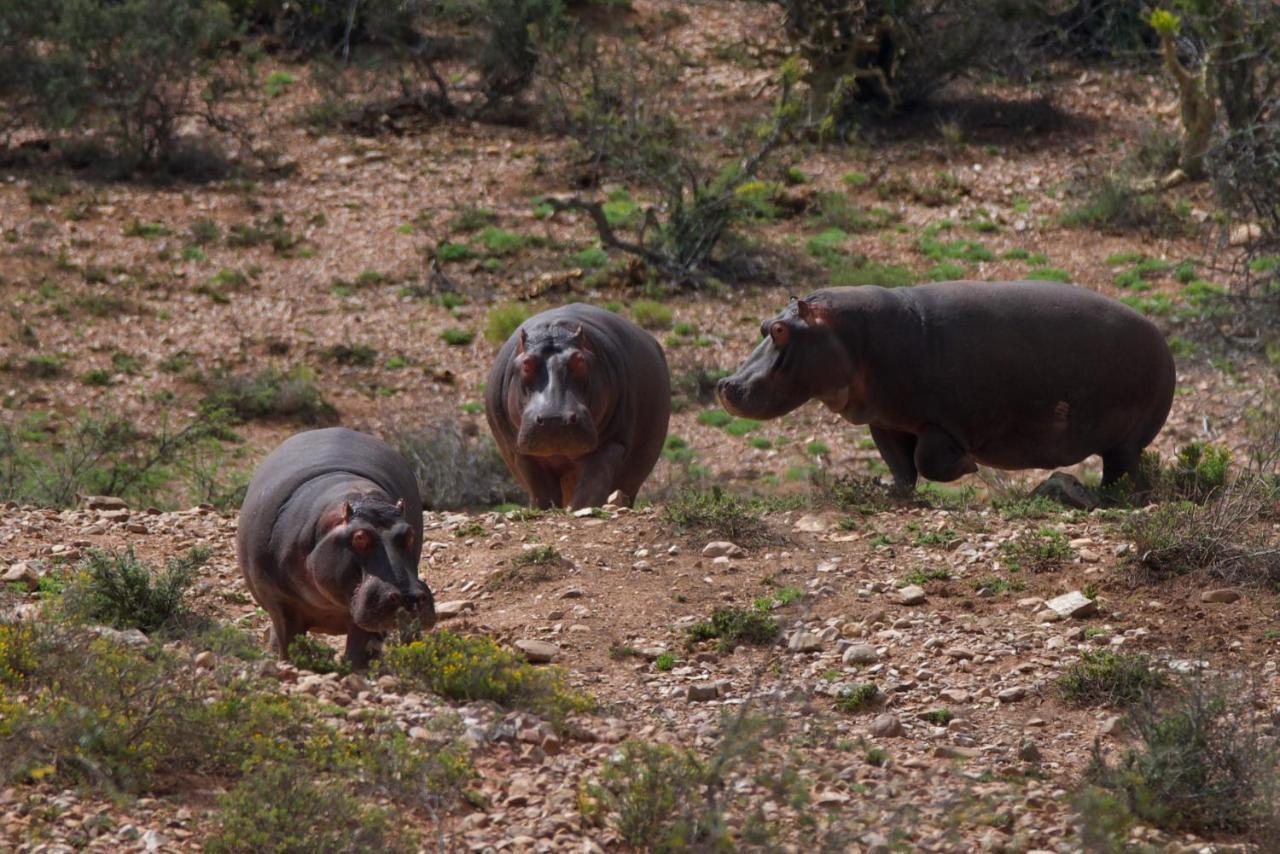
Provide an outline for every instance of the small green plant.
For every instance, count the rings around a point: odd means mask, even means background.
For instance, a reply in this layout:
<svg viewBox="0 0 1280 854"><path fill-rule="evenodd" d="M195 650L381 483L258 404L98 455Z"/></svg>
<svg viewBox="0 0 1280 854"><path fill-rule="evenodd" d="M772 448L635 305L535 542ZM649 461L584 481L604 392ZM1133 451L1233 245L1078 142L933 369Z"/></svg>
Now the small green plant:
<svg viewBox="0 0 1280 854"><path fill-rule="evenodd" d="M497 221L497 214L490 210L472 206L466 206L459 209L449 221L448 225L452 231L460 233L471 233L494 225Z"/></svg>
<svg viewBox="0 0 1280 854"><path fill-rule="evenodd" d="M880 702L881 696L879 688L873 683L859 683L841 688L836 695L835 706L837 710L849 714L854 714L862 712L875 706Z"/></svg>
<svg viewBox="0 0 1280 854"><path fill-rule="evenodd" d="M298 634L290 643L287 653L289 661L299 668L320 674L333 673L345 674L351 672L350 663L345 659L338 660L334 649L326 643L307 634Z"/></svg>
<svg viewBox="0 0 1280 854"><path fill-rule="evenodd" d="M697 422L706 426L716 427L721 428L725 427L733 421L734 417L722 410L718 409L706 410L700 413L697 418Z"/></svg>
<svg viewBox="0 0 1280 854"><path fill-rule="evenodd" d="M1064 534L1055 528L1048 526L1044 526L1035 531L1023 530L1012 540L1002 543L999 550L1005 558L1008 567L1012 569L1025 569L1030 572L1042 572L1049 571L1071 560L1074 555Z"/></svg>
<svg viewBox="0 0 1280 854"><path fill-rule="evenodd" d="M131 237L139 237L145 239L151 239L168 234L168 230L162 223L154 222L147 222L134 218L125 227L123 231L124 236Z"/></svg>
<svg viewBox="0 0 1280 854"><path fill-rule="evenodd" d="M228 411L241 420L269 419L278 418L310 424L332 423L336 418L336 410L323 397L315 382L315 373L304 365L297 365L287 373L275 368L264 369L251 376L235 375L222 371L216 371L199 378L207 393L201 403L202 411Z"/></svg>
<svg viewBox="0 0 1280 854"><path fill-rule="evenodd" d="M379 666L382 671L419 685L450 700L466 702L485 700L509 707L527 709L545 717L555 726L562 725L566 716L573 712L590 710L594 704L590 698L567 687L563 671L555 667L536 667L525 662L487 637L462 635L438 629L411 644L390 646L385 652Z"/></svg>
<svg viewBox="0 0 1280 854"><path fill-rule="evenodd" d="M79 573L63 592L64 608L76 619L109 625L118 629L136 628L147 634L172 627L190 614L185 595L194 582L196 572L210 557L209 549L196 548L182 556L170 558L159 573L139 560L130 548L124 551L110 552L95 550L89 552Z"/></svg>
<svg viewBox="0 0 1280 854"><path fill-rule="evenodd" d="M642 300L631 304L630 312L634 321L643 328L651 330L662 330L669 329L673 323L674 312L670 307L654 301Z"/></svg>
<svg viewBox="0 0 1280 854"><path fill-rule="evenodd" d="M315 781L308 775L281 763L257 768L220 799L217 831L205 842L205 850L213 854L252 854L265 851L293 852L312 851L363 851L412 852L418 848L401 829L390 810L365 805L343 785Z"/></svg>
<svg viewBox="0 0 1280 854"><path fill-rule="evenodd" d="M672 670L677 660L674 654L669 652L665 652L658 655L654 661L654 668L659 671L664 672Z"/></svg>
<svg viewBox="0 0 1280 854"><path fill-rule="evenodd" d="M781 627L775 619L756 608L725 607L714 609L710 620L692 625L686 631L691 642L715 639L721 651L730 651L736 646L742 644L761 646L774 642L781 633Z"/></svg>
<svg viewBox="0 0 1280 854"><path fill-rule="evenodd" d="M540 545L525 549L512 559L512 563L517 566L544 566L560 564L564 559L553 545Z"/></svg>
<svg viewBox="0 0 1280 854"><path fill-rule="evenodd" d="M764 538L760 518L762 511L760 505L725 491L717 484L709 490L685 489L677 493L666 506L666 517L681 531L699 534L704 537L715 537L727 539L740 545L758 542Z"/></svg>
<svg viewBox="0 0 1280 854"><path fill-rule="evenodd" d="M456 328L447 328L441 334L441 339L451 346L464 346L470 344L474 338L474 331Z"/></svg>
<svg viewBox="0 0 1280 854"><path fill-rule="evenodd" d="M725 432L736 437L742 437L755 430L759 429L764 423L752 419L738 418L734 418L724 426Z"/></svg>
<svg viewBox="0 0 1280 854"><path fill-rule="evenodd" d="M484 229L477 238L491 256L503 256L511 254L524 247L530 241L526 236L497 227L491 226Z"/></svg>
<svg viewBox="0 0 1280 854"><path fill-rule="evenodd" d="M626 741L617 755L605 765L597 783L586 784L580 799L580 809L588 819L609 817L620 838L638 850L671 851L688 850L696 841L704 839L716 828L704 825L691 810L702 800L704 789L709 782L709 770L692 751L638 741Z"/></svg>
<svg viewBox="0 0 1280 854"><path fill-rule="evenodd" d="M943 708L939 708L925 713L921 716L923 720L936 726L945 727L954 719L954 715L950 710Z"/></svg>
<svg viewBox="0 0 1280 854"><path fill-rule="evenodd" d="M1040 266L1027 271L1026 278L1031 280L1054 281L1068 283L1072 281L1072 277L1069 272L1060 268L1054 267Z"/></svg>
<svg viewBox="0 0 1280 854"><path fill-rule="evenodd" d="M283 70L276 70L269 73L264 82L263 88L268 97L275 98L283 94L296 80L295 76L290 72Z"/></svg>
<svg viewBox="0 0 1280 854"><path fill-rule="evenodd" d="M898 582L898 587L905 587L909 585L918 585L922 586L934 580L945 581L950 579L950 571L945 567L937 567L933 568L918 568L904 575Z"/></svg>
<svg viewBox="0 0 1280 854"><path fill-rule="evenodd" d="M1152 669L1151 662L1144 656L1115 653L1108 650L1089 651L1082 651L1080 660L1066 669L1056 680L1056 688L1066 700L1077 705L1088 706L1100 705L1117 706L1128 706L1165 686L1166 680L1161 673Z"/></svg>
<svg viewBox="0 0 1280 854"><path fill-rule="evenodd" d="M487 313L485 336L490 343L497 344L505 343L529 317L529 310L523 303L513 303L492 306Z"/></svg>

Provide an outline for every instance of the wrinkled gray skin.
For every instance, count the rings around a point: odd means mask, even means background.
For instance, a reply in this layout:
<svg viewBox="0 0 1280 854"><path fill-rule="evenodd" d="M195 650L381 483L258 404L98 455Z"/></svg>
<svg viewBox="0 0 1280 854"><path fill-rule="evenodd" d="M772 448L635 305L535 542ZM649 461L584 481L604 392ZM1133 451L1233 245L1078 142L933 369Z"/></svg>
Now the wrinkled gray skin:
<svg viewBox="0 0 1280 854"><path fill-rule="evenodd" d="M1000 469L1051 468L1075 464L1094 453L1102 456L1104 486L1137 472L1140 452L1157 436L1170 410L1175 381L1174 362L1161 332L1136 311L1096 293L1059 282L942 282L895 290L869 286L826 289L790 303L780 314L761 325L764 338L735 374L719 382L718 395L726 411L759 420L779 417L815 397L851 423L866 424L901 493L911 491L920 477L947 482L976 471L978 463Z"/></svg>
<svg viewBox="0 0 1280 854"><path fill-rule="evenodd" d="M405 618L416 619L424 629L435 624L433 595L417 572L422 546L422 513L417 480L400 455L372 436L343 428L330 428L299 433L285 441L263 461L252 478L240 513L237 540L237 558L250 592L271 617L275 650L284 659L293 637L310 630L347 636L346 655L356 669L364 669L385 633Z"/></svg>
<svg viewBox="0 0 1280 854"><path fill-rule="evenodd" d="M500 349L486 385L486 415L501 454L518 482L527 490L535 507L568 507L576 509L603 505L614 490L620 490L629 505L659 458L666 436L670 411L669 373L663 352L653 337L626 319L591 305L576 303L546 311L526 321Z"/></svg>

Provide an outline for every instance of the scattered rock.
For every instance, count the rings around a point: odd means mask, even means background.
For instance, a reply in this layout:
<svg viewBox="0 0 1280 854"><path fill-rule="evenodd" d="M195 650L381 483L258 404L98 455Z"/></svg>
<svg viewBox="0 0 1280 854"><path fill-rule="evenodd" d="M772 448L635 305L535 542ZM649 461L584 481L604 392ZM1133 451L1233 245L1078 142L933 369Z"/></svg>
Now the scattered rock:
<svg viewBox="0 0 1280 854"><path fill-rule="evenodd" d="M84 499L84 505L86 509L95 510L104 510L127 509L127 504L123 499L113 496L90 496Z"/></svg>
<svg viewBox="0 0 1280 854"><path fill-rule="evenodd" d="M216 656L211 651L203 651L196 655L193 662L199 667L203 669L213 669L216 664Z"/></svg>
<svg viewBox="0 0 1280 854"><path fill-rule="evenodd" d="M1262 236L1262 230L1259 224L1255 223L1246 223L1232 228L1229 234L1229 245L1233 247L1245 246L1255 242Z"/></svg>
<svg viewBox="0 0 1280 854"><path fill-rule="evenodd" d="M788 643L788 649L794 652L803 653L816 651L822 648L823 644L822 638L818 635L807 631L798 631L790 636Z"/></svg>
<svg viewBox="0 0 1280 854"><path fill-rule="evenodd" d="M548 642L530 639L523 639L515 641L514 646L521 651L530 663L550 663L558 656L560 649L557 645Z"/></svg>
<svg viewBox="0 0 1280 854"><path fill-rule="evenodd" d="M847 665L854 664L861 665L874 663L878 660L879 656L875 648L868 644L856 643L846 648L842 656L842 662Z"/></svg>
<svg viewBox="0 0 1280 854"><path fill-rule="evenodd" d="M628 506L631 502L631 497L627 495L620 490L614 490L607 498L606 503L610 505L619 506Z"/></svg>
<svg viewBox="0 0 1280 854"><path fill-rule="evenodd" d="M1047 498L1067 507L1078 509L1091 510L1097 507L1099 503L1098 497L1073 476L1062 472L1054 472L1033 490L1032 495Z"/></svg>
<svg viewBox="0 0 1280 854"><path fill-rule="evenodd" d="M437 602L435 605L435 612L438 618L443 619L448 619L455 618L466 612L475 610L475 603L470 600L451 600L443 602Z"/></svg>
<svg viewBox="0 0 1280 854"><path fill-rule="evenodd" d="M1095 601L1086 597L1081 591L1073 591L1046 601L1046 608L1063 618L1081 618L1097 613L1098 607Z"/></svg>
<svg viewBox="0 0 1280 854"><path fill-rule="evenodd" d="M11 584L19 584L25 586L28 590L33 591L37 589L39 584L39 576L34 566L28 561L13 563L0 578L0 582Z"/></svg>
<svg viewBox="0 0 1280 854"><path fill-rule="evenodd" d="M715 684L690 684L687 690L687 699L691 702L706 702L718 699L719 695L719 687Z"/></svg>
<svg viewBox="0 0 1280 854"><path fill-rule="evenodd" d="M1021 744L1018 751L1018 756L1020 760L1030 763L1039 763L1042 757L1041 753L1034 741L1026 738Z"/></svg>
<svg viewBox="0 0 1280 854"><path fill-rule="evenodd" d="M1241 593L1236 590L1228 588L1222 588L1204 591L1199 598L1202 603L1228 604L1238 601L1241 597Z"/></svg>
<svg viewBox="0 0 1280 854"><path fill-rule="evenodd" d="M715 558L721 557L738 558L745 556L745 550L733 543L726 541L714 541L706 544L703 548L701 553L704 557Z"/></svg>
<svg viewBox="0 0 1280 854"><path fill-rule="evenodd" d="M830 530L835 527L836 523L834 519L829 515L809 514L804 514L794 524L795 530L810 533L823 533Z"/></svg>
<svg viewBox="0 0 1280 854"><path fill-rule="evenodd" d="M885 738L902 736L904 731L899 718L891 713L884 713L877 716L872 722L869 728L870 734L874 737Z"/></svg>
<svg viewBox="0 0 1280 854"><path fill-rule="evenodd" d="M1002 690L997 693L997 698L1002 702L1015 702L1022 699L1026 696L1026 688L1021 686L1015 686Z"/></svg>
<svg viewBox="0 0 1280 854"><path fill-rule="evenodd" d="M926 599L925 591L919 585L910 585L903 588L898 592L899 600L903 605L915 605L924 603Z"/></svg>

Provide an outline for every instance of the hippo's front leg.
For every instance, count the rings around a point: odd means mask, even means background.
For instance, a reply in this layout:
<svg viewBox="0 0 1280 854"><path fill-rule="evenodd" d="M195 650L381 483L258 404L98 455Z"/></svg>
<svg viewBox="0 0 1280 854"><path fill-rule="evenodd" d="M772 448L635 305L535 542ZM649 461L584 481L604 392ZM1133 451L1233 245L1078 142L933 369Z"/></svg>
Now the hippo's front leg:
<svg viewBox="0 0 1280 854"><path fill-rule="evenodd" d="M577 461L581 471L581 475L573 489L569 505L572 510L601 506L607 502L608 497L613 490L626 455L626 448L619 442L609 442Z"/></svg>
<svg viewBox="0 0 1280 854"><path fill-rule="evenodd" d="M918 436L914 455L915 465L920 474L931 481L948 482L977 471L976 462L966 449L961 446L951 435L939 427L931 424L926 426Z"/></svg>
<svg viewBox="0 0 1280 854"><path fill-rule="evenodd" d="M870 433L880 455L889 468L894 480L893 491L900 495L908 495L913 491L917 481L918 475L915 459L917 440L916 434L871 426Z"/></svg>
<svg viewBox="0 0 1280 854"><path fill-rule="evenodd" d="M367 670L370 659L375 657L380 653L383 636L381 633L371 633L352 624L348 630L345 648L345 655L354 670L361 672Z"/></svg>
<svg viewBox="0 0 1280 854"><path fill-rule="evenodd" d="M559 479L534 457L517 456L515 462L517 479L523 483L530 493L531 505L539 509L546 509L558 506L561 500L561 489Z"/></svg>

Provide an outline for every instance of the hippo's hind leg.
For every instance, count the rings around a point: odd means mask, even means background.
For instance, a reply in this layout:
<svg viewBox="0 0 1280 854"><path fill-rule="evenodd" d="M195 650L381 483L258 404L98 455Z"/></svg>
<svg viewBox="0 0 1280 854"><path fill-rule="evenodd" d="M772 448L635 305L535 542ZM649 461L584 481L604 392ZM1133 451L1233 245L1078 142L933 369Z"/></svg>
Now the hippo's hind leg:
<svg viewBox="0 0 1280 854"><path fill-rule="evenodd" d="M948 482L977 471L977 465L972 456L947 432L933 425L927 425L918 437L914 455L915 464L920 474L929 480L941 482Z"/></svg>
<svg viewBox="0 0 1280 854"><path fill-rule="evenodd" d="M894 477L894 492L901 494L910 494L917 483L918 474L914 456L917 444L917 437L911 433L897 431L871 426L870 432L877 449Z"/></svg>
<svg viewBox="0 0 1280 854"><path fill-rule="evenodd" d="M1137 488L1142 489L1146 485L1137 483L1140 473L1141 449L1130 446L1124 446L1102 452L1103 470L1101 485L1104 489L1119 481L1127 475L1131 478Z"/></svg>

